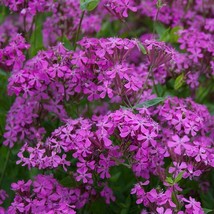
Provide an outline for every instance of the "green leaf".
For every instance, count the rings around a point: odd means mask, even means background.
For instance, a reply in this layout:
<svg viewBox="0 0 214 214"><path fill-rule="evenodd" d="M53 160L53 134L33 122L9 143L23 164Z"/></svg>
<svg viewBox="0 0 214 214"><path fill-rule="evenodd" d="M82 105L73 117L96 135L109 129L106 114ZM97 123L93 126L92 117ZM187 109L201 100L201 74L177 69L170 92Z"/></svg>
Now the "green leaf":
<svg viewBox="0 0 214 214"><path fill-rule="evenodd" d="M160 103L161 102L162 102L166 99L163 97L159 97L149 100L146 101L138 104L133 107L135 108L139 108L146 107L146 108L154 106Z"/></svg>
<svg viewBox="0 0 214 214"><path fill-rule="evenodd" d="M81 10L85 10L90 11L94 10L98 5L100 1L101 0L80 0L80 6Z"/></svg>
<svg viewBox="0 0 214 214"><path fill-rule="evenodd" d="M205 208L203 208L204 213L207 214L211 212L213 212L213 210Z"/></svg>
<svg viewBox="0 0 214 214"><path fill-rule="evenodd" d="M111 178L109 180L112 182L117 182L121 174L121 172L119 172L111 176Z"/></svg>
<svg viewBox="0 0 214 214"><path fill-rule="evenodd" d="M5 77L9 76L8 75L6 72L0 69L0 76Z"/></svg>
<svg viewBox="0 0 214 214"><path fill-rule="evenodd" d="M162 41L167 42L170 40L170 28L169 28L165 31L164 31L160 37L161 42Z"/></svg>
<svg viewBox="0 0 214 214"><path fill-rule="evenodd" d="M154 27L155 33L156 31L160 38L162 37L162 36L166 31L167 30L165 26L162 24L158 22L154 22L153 26L154 24Z"/></svg>
<svg viewBox="0 0 214 214"><path fill-rule="evenodd" d="M170 177L166 177L166 182L170 184L174 184L174 182L172 178Z"/></svg>
<svg viewBox="0 0 214 214"><path fill-rule="evenodd" d="M181 28L180 26L177 26L173 28L169 28L167 29L161 34L160 39L162 41L172 43L177 43L179 37L178 32Z"/></svg>
<svg viewBox="0 0 214 214"><path fill-rule="evenodd" d="M165 4L161 1L163 0L158 0L156 4L157 8L159 8L159 9L163 7Z"/></svg>
<svg viewBox="0 0 214 214"><path fill-rule="evenodd" d="M182 29L183 28L179 26L175 26L177 27L172 28L170 32L170 41L168 42L175 43L177 42L179 37L178 32L178 31Z"/></svg>
<svg viewBox="0 0 214 214"><path fill-rule="evenodd" d="M30 51L30 57L32 57L36 55L39 50L43 49L43 42L42 27L43 27L41 23L43 23L43 17L41 16L37 16L35 20L35 28L30 38L30 46L31 44Z"/></svg>
<svg viewBox="0 0 214 214"><path fill-rule="evenodd" d="M64 45L67 49L72 49L72 46L70 41L65 34L62 38L62 41Z"/></svg>
<svg viewBox="0 0 214 214"><path fill-rule="evenodd" d="M138 44L141 51L144 55L147 54L145 47L144 47L140 41L138 41Z"/></svg>
<svg viewBox="0 0 214 214"><path fill-rule="evenodd" d="M71 176L67 176L65 177L60 181L61 185L65 186L66 187L75 187L76 185L75 181Z"/></svg>
<svg viewBox="0 0 214 214"><path fill-rule="evenodd" d="M126 110L131 109L129 108L124 106L120 106L121 109Z"/></svg>
<svg viewBox="0 0 214 214"><path fill-rule="evenodd" d="M214 86L212 82L211 84L209 83L207 84L205 85L207 86L200 86L196 93L196 99L200 102L204 101L209 94L214 88Z"/></svg>
<svg viewBox="0 0 214 214"><path fill-rule="evenodd" d="M174 85L174 89L177 90L181 87L182 87L182 86L184 82L184 73L180 74L176 79Z"/></svg>
<svg viewBox="0 0 214 214"><path fill-rule="evenodd" d="M181 180L184 173L184 171L181 171L175 179L174 183L177 183Z"/></svg>
<svg viewBox="0 0 214 214"><path fill-rule="evenodd" d="M214 203L213 205L214 198L213 193L210 189L209 191L205 193L201 193L200 196L202 202L202 206L205 207L207 208L205 209L214 209Z"/></svg>

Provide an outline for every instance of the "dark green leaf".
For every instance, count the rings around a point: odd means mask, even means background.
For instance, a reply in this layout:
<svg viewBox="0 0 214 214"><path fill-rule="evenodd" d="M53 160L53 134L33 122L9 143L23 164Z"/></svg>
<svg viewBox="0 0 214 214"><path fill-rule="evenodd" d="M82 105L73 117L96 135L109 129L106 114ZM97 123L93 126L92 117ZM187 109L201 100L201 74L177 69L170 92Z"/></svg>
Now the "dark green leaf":
<svg viewBox="0 0 214 214"><path fill-rule="evenodd" d="M213 83L209 84L205 85L207 86L200 86L197 91L196 98L199 102L200 102L204 101L209 94L214 88L214 87Z"/></svg>
<svg viewBox="0 0 214 214"><path fill-rule="evenodd" d="M64 45L67 49L72 49L72 47L71 43L67 37L67 36L64 35L62 39L62 41Z"/></svg>
<svg viewBox="0 0 214 214"><path fill-rule="evenodd" d="M118 181L119 178L121 174L121 172L119 172L111 176L110 181L114 182Z"/></svg>
<svg viewBox="0 0 214 214"><path fill-rule="evenodd" d="M43 19L43 17L42 16L38 16L37 18L36 16L35 24L35 28L30 38L30 45L31 43L30 52L30 57L32 57L36 55L39 50L43 49L43 42L42 27L43 27L41 23L42 23Z"/></svg>
<svg viewBox="0 0 214 214"><path fill-rule="evenodd" d="M75 181L71 176L67 176L60 181L60 182L63 186L68 187L74 187L75 185Z"/></svg>

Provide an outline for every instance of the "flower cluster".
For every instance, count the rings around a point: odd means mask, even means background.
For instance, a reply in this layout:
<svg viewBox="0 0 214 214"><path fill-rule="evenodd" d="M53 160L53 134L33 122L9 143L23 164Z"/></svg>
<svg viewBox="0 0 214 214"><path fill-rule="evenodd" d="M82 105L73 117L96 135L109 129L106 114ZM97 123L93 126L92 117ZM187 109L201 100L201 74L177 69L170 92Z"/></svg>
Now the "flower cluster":
<svg viewBox="0 0 214 214"><path fill-rule="evenodd" d="M37 1L33 0L27 1L27 3L23 0L2 0L2 3L9 7L11 11L18 12L23 15L32 16L36 15L36 13L47 11L50 6L50 9L53 5L55 3L51 0L45 1L46 0L41 0Z"/></svg>
<svg viewBox="0 0 214 214"><path fill-rule="evenodd" d="M81 206L83 203L84 197L81 193L81 191L77 189L71 189L61 186L53 177L49 176L42 175L38 175L33 182L30 180L25 183L22 179L16 183L12 183L11 188L16 194L14 200L11 205L8 209L8 214L23 213L37 213L41 214L45 213L49 213L49 214L57 212L58 213L68 213L75 214L75 208ZM81 198L83 199L81 202Z"/></svg>
<svg viewBox="0 0 214 214"><path fill-rule="evenodd" d="M204 212L201 206L200 202L198 202L194 199L190 197L189 200L185 198L181 195L177 195L176 202L175 204L172 200L175 189L174 191L172 187L170 187L165 191L157 191L156 189L152 189L149 191L145 191L144 186L148 185L149 181L147 181L143 183L141 182L136 184L134 188L132 189L131 194L136 194L137 199L136 203L138 204L142 204L146 207L148 207L153 211L156 213L161 214L173 214L177 205L181 203L181 204L185 204L185 212L183 211L177 211L178 214L182 214L186 213L191 214L197 213L198 214L203 214Z"/></svg>
<svg viewBox="0 0 214 214"><path fill-rule="evenodd" d="M214 152L213 143L213 133L214 129L213 118L204 106L195 103L190 99L186 99L184 100L176 98L172 98L165 101L164 105L160 107L158 111L159 119L160 123L162 127L162 140L168 148L169 154L173 161L173 165L169 169L169 173L171 173L176 177L181 171L185 172L182 177L192 179L193 177L200 176L202 173L211 168L214 167L213 156Z"/></svg>
<svg viewBox="0 0 214 214"><path fill-rule="evenodd" d="M50 138L49 137L45 143L39 143L36 148L34 148L24 145L19 154L20 162L24 165L28 165L28 167L37 167L41 169L50 168L55 168L61 165L67 170L65 167L71 164L65 160L66 156L63 152L69 153L72 152L72 156L78 160L77 167L77 173L75 176L76 180L91 184L93 183L92 176L93 171L99 174L102 179L110 177L109 168L125 161L130 161L129 162L137 176L148 178L150 171L148 167L155 164L154 162L158 160L158 154L153 153L157 144L156 139L158 131L158 125L147 115L142 116L139 114L135 115L130 111L122 110L105 115L107 116L94 117L95 121L85 120L81 118L76 120L69 119L67 123L53 132ZM118 132L117 140L122 142L120 146L114 145L111 139ZM132 156L127 160L126 159L126 152L131 152ZM26 152L30 153L27 157L23 156ZM96 155L93 151L97 151ZM144 157L142 160L142 153Z"/></svg>
<svg viewBox="0 0 214 214"><path fill-rule="evenodd" d="M23 52L28 49L29 49L30 45L26 43L25 39L19 34L17 34L11 38L7 46L0 49L0 58L1 62L0 63L0 67L1 67L6 70L17 70L21 69L25 60L25 56Z"/></svg>
<svg viewBox="0 0 214 214"><path fill-rule="evenodd" d="M148 73L147 66L141 66L136 67L128 62L127 57L136 44L135 40L121 39L117 38L101 39L91 39L85 38L79 42L82 48L74 53L65 49L61 43L47 51L40 51L37 56L26 62L23 69L14 71L9 79L8 90L9 94L14 94L21 97L15 102L8 115L6 130L7 130L5 144L13 146L13 142L19 139L22 141L28 135L32 141L35 132L39 136L44 133L42 127L38 128L39 122L47 117L46 111L51 112L63 122L69 117L65 109L64 101L68 101L76 95L78 100L83 96L87 96L89 101L103 99L107 97L113 101L121 103L124 99L126 103L135 102L139 99L143 83L151 85L151 81L146 81L145 77ZM25 110L25 105L29 103L36 106ZM23 120L22 114L26 115L26 120ZM17 116L20 120L16 120ZM16 125L16 129L12 128Z"/></svg>
<svg viewBox="0 0 214 214"><path fill-rule="evenodd" d="M185 73L185 78L186 82L190 87L192 89L196 89L199 85L200 76L203 75L209 76L213 75L213 54L214 56L213 47L213 18L212 19L213 10L212 3L208 0L204 2L200 1L189 2L184 0L180 0L174 1L170 3L163 1L161 7L157 7L157 1L142 1L138 9L144 16L148 16L161 22L168 25L170 27L178 27L182 29L178 32L179 36L178 42L180 45L180 49L186 51L186 53L178 53L174 55L175 64L173 67L173 72L180 73Z"/></svg>

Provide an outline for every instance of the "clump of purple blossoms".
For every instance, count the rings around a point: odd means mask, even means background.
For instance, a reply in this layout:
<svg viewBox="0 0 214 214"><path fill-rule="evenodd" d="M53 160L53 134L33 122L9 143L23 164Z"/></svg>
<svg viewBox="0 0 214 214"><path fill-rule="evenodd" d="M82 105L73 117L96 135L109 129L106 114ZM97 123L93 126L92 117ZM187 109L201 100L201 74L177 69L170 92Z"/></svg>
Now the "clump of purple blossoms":
<svg viewBox="0 0 214 214"><path fill-rule="evenodd" d="M30 181L25 182L21 180L16 183L11 183L11 189L15 192L15 196L14 200L11 205L8 209L8 214L23 213L41 213L39 214L48 213L56 213L54 212L63 213L61 212L74 214L76 213L75 208L81 206L84 202L84 196L82 196L80 190L76 189L69 189L61 186L52 176L39 175L36 176L34 181L28 180Z"/></svg>

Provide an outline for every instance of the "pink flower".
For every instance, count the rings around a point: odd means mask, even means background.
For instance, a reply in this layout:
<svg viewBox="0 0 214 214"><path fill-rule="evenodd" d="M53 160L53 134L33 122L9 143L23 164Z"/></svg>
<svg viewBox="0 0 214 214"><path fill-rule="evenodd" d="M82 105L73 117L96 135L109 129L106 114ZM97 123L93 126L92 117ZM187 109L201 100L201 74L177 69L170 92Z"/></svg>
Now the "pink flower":
<svg viewBox="0 0 214 214"><path fill-rule="evenodd" d="M89 170L85 167L80 167L82 168L77 169L77 173L78 173L76 177L76 180L79 181L83 181L83 183L88 183L90 182L92 178L92 174L91 173L87 173L88 171Z"/></svg>
<svg viewBox="0 0 214 214"><path fill-rule="evenodd" d="M204 212L202 208L201 209L201 205L199 201L198 203L194 198L190 197L189 196L189 200L184 198L183 197L183 201L187 203L185 206L188 212L188 213L199 214L203 214Z"/></svg>
<svg viewBox="0 0 214 214"><path fill-rule="evenodd" d="M181 155L183 151L183 149L185 149L190 150L191 148L190 144L188 144L190 139L186 136L185 136L181 138L177 135L173 135L175 136L172 136L172 141L168 141L168 143L167 143L169 148L174 148L174 152L179 155Z"/></svg>
<svg viewBox="0 0 214 214"><path fill-rule="evenodd" d="M143 141L143 142L147 144L145 145L150 145L150 144L154 147L155 147L157 142L155 142L157 141L153 139L156 137L157 137L157 135L154 130L151 130L151 131L148 129L142 128L141 130L142 132L143 133L138 135L138 139L139 141Z"/></svg>

